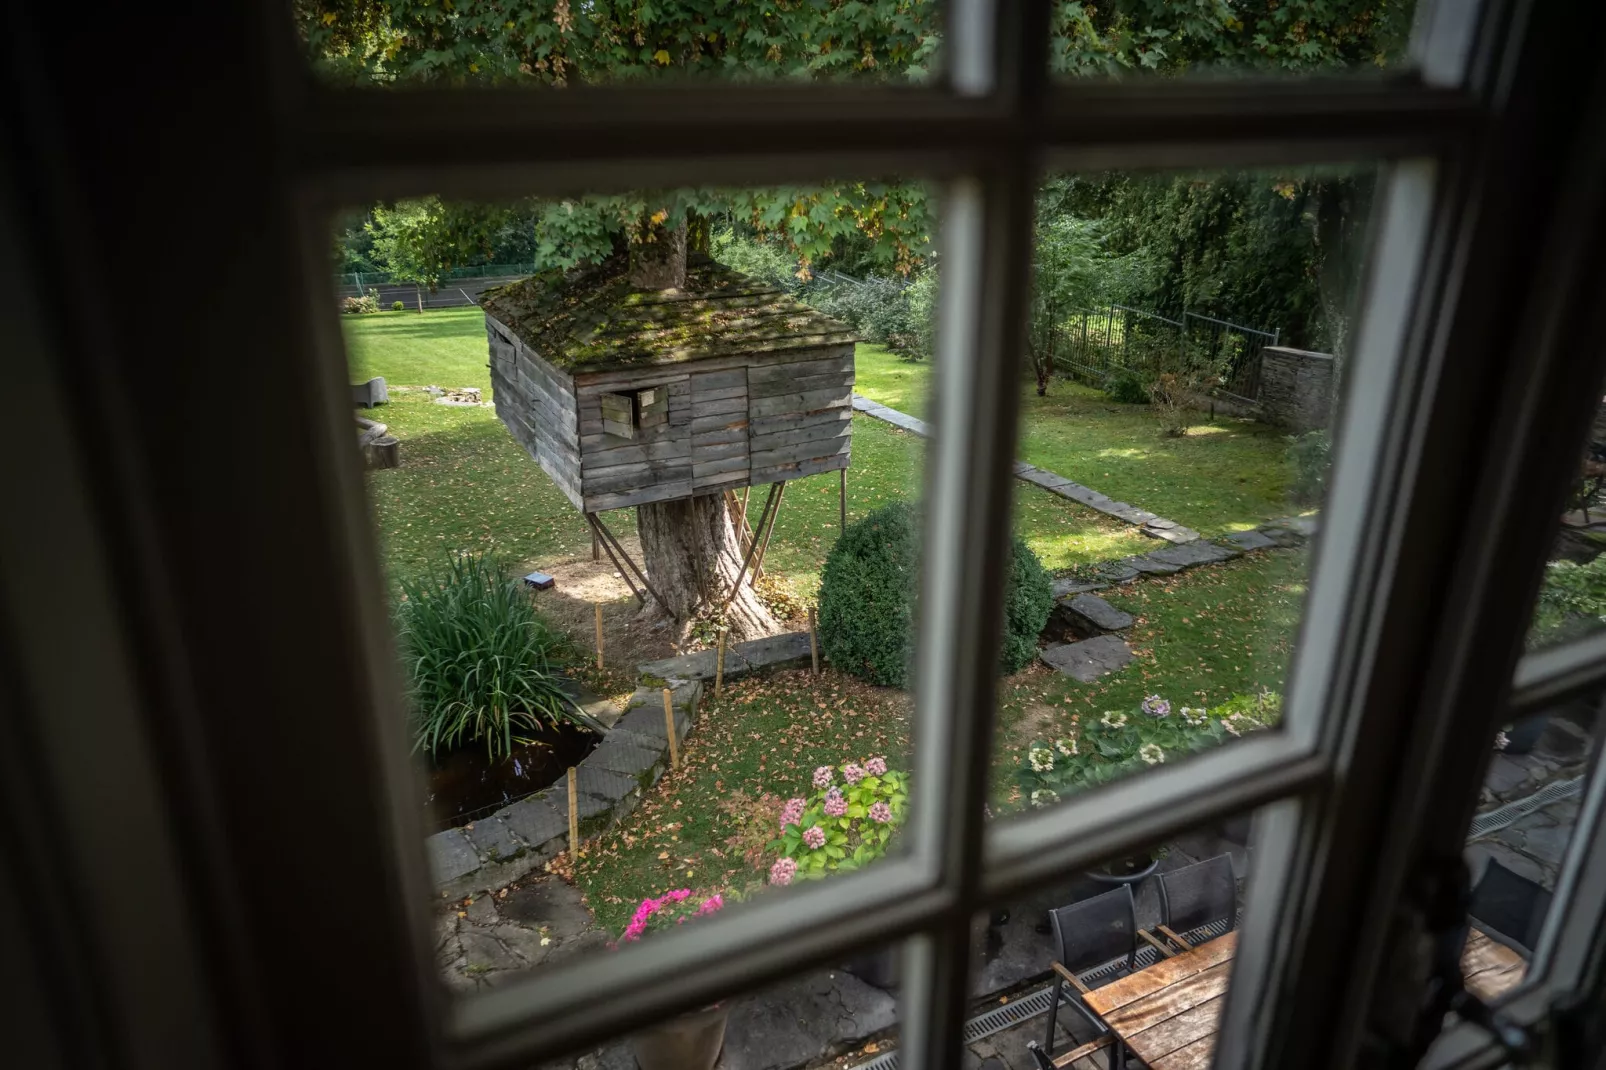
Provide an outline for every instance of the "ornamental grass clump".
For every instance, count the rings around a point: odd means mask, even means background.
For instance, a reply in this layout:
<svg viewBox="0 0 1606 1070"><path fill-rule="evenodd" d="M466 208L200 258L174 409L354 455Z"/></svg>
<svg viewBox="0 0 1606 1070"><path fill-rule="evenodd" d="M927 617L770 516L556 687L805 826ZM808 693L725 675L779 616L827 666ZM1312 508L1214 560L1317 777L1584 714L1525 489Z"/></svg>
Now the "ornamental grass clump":
<svg viewBox="0 0 1606 1070"><path fill-rule="evenodd" d="M788 885L795 879L811 879L858 868L884 855L906 812L908 786L907 773L889 769L884 758L874 757L862 763L849 763L839 768L819 766L811 778L816 790L811 796L789 799L782 808L780 834L770 845L782 855L771 866L768 879L771 885Z"/></svg>
<svg viewBox="0 0 1606 1070"><path fill-rule="evenodd" d="M394 617L410 686L415 746L433 756L470 744L483 743L491 760L505 758L516 744L533 743L537 735L563 722L599 729L562 689L561 667L568 641L541 621L528 595L507 579L494 560L479 555L453 554L442 572L403 582Z"/></svg>
<svg viewBox="0 0 1606 1070"><path fill-rule="evenodd" d="M834 666L872 683L892 687L906 687L914 648L914 629L919 577L919 513L907 503L893 502L850 525L828 555L822 574L819 602L819 634L824 652ZM1005 601L1005 623L999 670L1006 674L1019 671L1037 655L1037 640L1053 607L1052 582L1034 552L1019 537L1012 541L1012 556Z"/></svg>
<svg viewBox="0 0 1606 1070"><path fill-rule="evenodd" d="M1112 709L1084 720L1074 716L1072 729L1059 738L1030 744L1015 777L1023 799L1034 806L1047 806L1070 794L1185 756L1276 723L1280 715L1280 695L1269 691L1251 695L1236 695L1216 708L1177 707L1158 693L1145 697L1132 713Z"/></svg>

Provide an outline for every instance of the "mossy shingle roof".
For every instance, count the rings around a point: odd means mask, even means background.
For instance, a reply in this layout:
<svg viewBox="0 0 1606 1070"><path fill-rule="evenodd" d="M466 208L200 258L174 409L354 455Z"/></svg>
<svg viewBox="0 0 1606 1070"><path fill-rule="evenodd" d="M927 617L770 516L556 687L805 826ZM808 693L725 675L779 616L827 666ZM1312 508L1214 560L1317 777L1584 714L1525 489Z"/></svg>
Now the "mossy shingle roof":
<svg viewBox="0 0 1606 1070"><path fill-rule="evenodd" d="M551 364L574 371L595 371L683 362L710 357L789 350L858 341L850 327L796 301L777 288L694 253L689 259L685 289L646 292L630 285L627 258L621 253L593 266L543 273L485 292L481 306Z"/></svg>

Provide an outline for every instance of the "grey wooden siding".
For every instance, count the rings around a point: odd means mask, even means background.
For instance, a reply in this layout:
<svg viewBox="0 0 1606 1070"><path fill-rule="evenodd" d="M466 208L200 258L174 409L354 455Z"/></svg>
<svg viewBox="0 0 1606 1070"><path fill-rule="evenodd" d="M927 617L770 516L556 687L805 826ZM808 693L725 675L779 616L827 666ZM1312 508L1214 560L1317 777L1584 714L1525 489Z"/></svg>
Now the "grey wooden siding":
<svg viewBox="0 0 1606 1070"><path fill-rule="evenodd" d="M540 359L495 318L487 315L486 320L494 401L498 417L574 504L582 505L580 432L572 378Z"/></svg>
<svg viewBox="0 0 1606 1070"><path fill-rule="evenodd" d="M749 482L748 443L748 368L739 367L695 373L691 378L693 491L699 493L743 486Z"/></svg>
<svg viewBox="0 0 1606 1070"><path fill-rule="evenodd" d="M649 368L628 379L578 376L575 387L579 420L583 510L594 512L686 497L693 493L691 376L684 369ZM601 395L650 387L664 387L668 396L668 417L665 422L639 429L633 441L603 432Z"/></svg>
<svg viewBox="0 0 1606 1070"><path fill-rule="evenodd" d="M852 344L788 353L784 359L774 358L754 363L747 371L749 402L749 483L764 484L849 467L851 443L851 397L854 380L853 348Z"/></svg>

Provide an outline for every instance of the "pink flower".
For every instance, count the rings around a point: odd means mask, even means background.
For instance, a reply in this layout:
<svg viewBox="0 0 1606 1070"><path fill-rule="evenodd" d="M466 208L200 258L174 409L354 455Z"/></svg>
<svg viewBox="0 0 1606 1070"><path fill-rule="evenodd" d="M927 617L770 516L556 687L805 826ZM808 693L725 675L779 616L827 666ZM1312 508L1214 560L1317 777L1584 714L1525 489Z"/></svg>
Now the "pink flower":
<svg viewBox="0 0 1606 1070"><path fill-rule="evenodd" d="M887 770L887 765L885 759L881 757L873 757L867 761L865 767L867 772L871 775L879 777L886 774Z"/></svg>
<svg viewBox="0 0 1606 1070"><path fill-rule="evenodd" d="M812 826L803 832L803 842L811 849L818 849L824 846L826 838L825 831L818 826Z"/></svg>
<svg viewBox="0 0 1606 1070"><path fill-rule="evenodd" d="M789 858L780 858L772 866L769 873L769 881L771 885L785 886L791 883L796 874L797 868L796 862Z"/></svg>
<svg viewBox="0 0 1606 1070"><path fill-rule="evenodd" d="M697 916L705 916L718 911L724 906L722 895L716 894L703 902L696 912Z"/></svg>
<svg viewBox="0 0 1606 1070"><path fill-rule="evenodd" d="M803 815L805 804L805 800L801 798L794 798L787 801L782 811L780 820L782 828L786 826L799 823Z"/></svg>
<svg viewBox="0 0 1606 1070"><path fill-rule="evenodd" d="M832 817L841 817L845 815L847 810L847 801L840 791L834 788L826 794L823 808L826 815Z"/></svg>
<svg viewBox="0 0 1606 1070"><path fill-rule="evenodd" d="M833 769L829 766L816 767L812 778L814 786L818 788L826 788L830 787L833 781Z"/></svg>
<svg viewBox="0 0 1606 1070"><path fill-rule="evenodd" d="M869 808L868 815L873 821L880 824L884 824L891 821L892 817L892 813L889 805L885 802L876 802Z"/></svg>
<svg viewBox="0 0 1606 1070"><path fill-rule="evenodd" d="M866 776L866 770L854 763L850 763L843 768L843 774L845 779L849 785L855 785Z"/></svg>

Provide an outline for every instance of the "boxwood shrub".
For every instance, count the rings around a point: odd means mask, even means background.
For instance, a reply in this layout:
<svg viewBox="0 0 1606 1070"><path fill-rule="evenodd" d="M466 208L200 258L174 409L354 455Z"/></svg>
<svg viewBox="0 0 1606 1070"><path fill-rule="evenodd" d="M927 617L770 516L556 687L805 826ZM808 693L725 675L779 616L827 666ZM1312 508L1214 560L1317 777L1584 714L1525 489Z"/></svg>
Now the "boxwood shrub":
<svg viewBox="0 0 1606 1070"><path fill-rule="evenodd" d="M919 576L919 513L907 503L894 502L850 525L829 553L823 570L819 604L819 635L824 652L835 667L881 686L906 687L914 649L914 627ZM1036 642L1052 608L1052 583L1037 557L1019 538L1015 538L1005 610L1005 628L1000 667L1005 674L1021 669L1036 655Z"/></svg>

